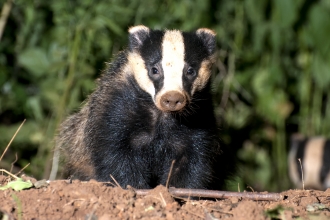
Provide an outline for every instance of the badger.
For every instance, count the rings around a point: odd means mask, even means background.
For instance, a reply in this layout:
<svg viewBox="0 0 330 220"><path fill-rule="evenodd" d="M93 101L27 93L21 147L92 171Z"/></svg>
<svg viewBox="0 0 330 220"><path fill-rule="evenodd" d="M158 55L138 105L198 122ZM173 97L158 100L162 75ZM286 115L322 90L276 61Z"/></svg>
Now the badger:
<svg viewBox="0 0 330 220"><path fill-rule="evenodd" d="M129 185L136 188L152 188L160 184L166 185L167 180L169 186L184 188L193 188L216 189L222 184L225 171L221 166L222 149L220 149L220 141L213 109L210 78L212 65L215 61L216 42L215 37L215 32L204 27L193 32L182 32L178 30L154 30L142 25L129 28L128 48L120 52L98 80L96 89L89 97L80 111L70 116L61 124L56 142L59 148L64 152L66 174L82 180L112 181L112 177L123 187Z"/></svg>
<svg viewBox="0 0 330 220"><path fill-rule="evenodd" d="M313 189L324 190L330 187L330 140L323 137L314 137L306 138L300 135L295 135L291 137L291 146L289 156L289 175L291 180L297 188L301 188L303 183L302 180L302 171L304 177L303 181L304 181L305 188ZM299 158L301 162L301 166L298 160Z"/></svg>

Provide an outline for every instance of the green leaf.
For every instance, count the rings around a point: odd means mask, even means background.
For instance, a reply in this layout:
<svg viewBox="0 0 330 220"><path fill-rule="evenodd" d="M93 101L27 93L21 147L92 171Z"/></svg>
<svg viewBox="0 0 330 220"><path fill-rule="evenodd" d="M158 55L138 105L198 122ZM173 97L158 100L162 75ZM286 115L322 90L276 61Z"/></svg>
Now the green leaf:
<svg viewBox="0 0 330 220"><path fill-rule="evenodd" d="M25 182L23 179L19 178L17 180L9 182L8 184L2 187L0 187L0 190L5 190L9 188L11 188L15 190L16 191L17 191L30 188L34 185L29 181Z"/></svg>
<svg viewBox="0 0 330 220"><path fill-rule="evenodd" d="M29 98L28 97L26 104L29 110L30 110L37 121L41 121L44 118L42 110L42 105L39 96L34 96Z"/></svg>
<svg viewBox="0 0 330 220"><path fill-rule="evenodd" d="M260 23L264 20L265 15L264 11L266 10L267 5L267 1L265 0L248 0L244 2L245 7L247 16L251 21L251 22L255 24Z"/></svg>
<svg viewBox="0 0 330 220"><path fill-rule="evenodd" d="M101 18L107 27L116 34L121 36L122 34L123 36L124 32L120 26L115 22L113 20L106 18L108 17L102 16Z"/></svg>
<svg viewBox="0 0 330 220"><path fill-rule="evenodd" d="M322 88L323 89L327 89L330 85L330 65L329 61L324 60L324 58L320 56L315 56L315 57L312 64L313 72L313 76L318 87Z"/></svg>
<svg viewBox="0 0 330 220"><path fill-rule="evenodd" d="M39 77L47 73L48 70L50 65L48 58L47 60L46 52L43 50L39 48L28 48L21 53L18 58L20 65L21 65L37 77Z"/></svg>
<svg viewBox="0 0 330 220"><path fill-rule="evenodd" d="M314 6L311 10L308 27L310 36L313 43L316 47L316 49L323 55L321 56L326 56L329 54L330 46L330 41L328 40L330 33L330 24L329 22L325 22L323 21L328 21L330 18L330 6L319 4Z"/></svg>
<svg viewBox="0 0 330 220"><path fill-rule="evenodd" d="M283 206L279 205L278 206L272 209L270 209L266 211L265 212L266 216L273 219L274 218L278 219L279 217L280 219L281 213L283 213L285 209ZM286 208L289 210L291 209Z"/></svg>
<svg viewBox="0 0 330 220"><path fill-rule="evenodd" d="M282 27L289 27L293 24L296 19L298 11L298 3L299 4L301 4L301 1L293 0L275 0L277 1L273 1L274 5L273 16L273 21L277 24Z"/></svg>
<svg viewBox="0 0 330 220"><path fill-rule="evenodd" d="M228 106L228 107L225 112L225 118L227 123L232 126L236 128L241 128L247 124L249 118L251 117L252 113L251 109L243 103L242 102L238 102L233 106Z"/></svg>

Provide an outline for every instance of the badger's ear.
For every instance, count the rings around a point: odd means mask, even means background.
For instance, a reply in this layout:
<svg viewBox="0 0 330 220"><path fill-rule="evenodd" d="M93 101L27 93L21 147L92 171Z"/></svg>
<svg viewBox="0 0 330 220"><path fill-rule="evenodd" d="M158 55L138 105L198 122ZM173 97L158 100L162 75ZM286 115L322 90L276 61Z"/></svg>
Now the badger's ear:
<svg viewBox="0 0 330 220"><path fill-rule="evenodd" d="M215 39L216 33L214 31L206 28L201 28L196 31L196 35L202 40L204 44L207 48L210 55L214 53L216 49L216 37Z"/></svg>
<svg viewBox="0 0 330 220"><path fill-rule="evenodd" d="M130 51L137 50L140 48L146 38L148 37L150 29L148 27L141 25L137 25L139 26L134 26L130 28L129 27L128 33L129 31L129 47Z"/></svg>

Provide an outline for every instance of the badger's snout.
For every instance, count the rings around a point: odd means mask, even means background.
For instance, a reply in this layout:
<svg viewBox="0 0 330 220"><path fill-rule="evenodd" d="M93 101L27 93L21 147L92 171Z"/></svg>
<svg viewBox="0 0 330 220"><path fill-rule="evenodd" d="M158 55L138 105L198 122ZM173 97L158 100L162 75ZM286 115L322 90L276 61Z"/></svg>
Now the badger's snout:
<svg viewBox="0 0 330 220"><path fill-rule="evenodd" d="M160 106L163 111L178 111L182 109L183 109L186 104L186 97L182 93L175 91L169 91L162 95L160 99Z"/></svg>

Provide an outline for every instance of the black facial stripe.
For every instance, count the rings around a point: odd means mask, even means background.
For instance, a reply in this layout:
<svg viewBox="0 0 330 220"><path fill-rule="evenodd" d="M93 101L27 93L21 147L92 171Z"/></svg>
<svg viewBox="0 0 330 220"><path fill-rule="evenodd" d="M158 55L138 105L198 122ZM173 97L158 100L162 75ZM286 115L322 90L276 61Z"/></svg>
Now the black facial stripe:
<svg viewBox="0 0 330 220"><path fill-rule="evenodd" d="M189 66L195 69L196 73L198 74L199 69L202 62L205 59L210 55L202 40L194 33L185 33L184 31L183 35L185 50L185 60L187 67L185 67L182 80L184 89L188 92L191 93L191 88L195 79L196 79L197 75L194 77L186 77L185 73L189 67Z"/></svg>
<svg viewBox="0 0 330 220"><path fill-rule="evenodd" d="M156 30L151 32L150 32L149 36L144 41L142 46L139 51L145 63L148 73L150 79L154 84L156 94L163 86L164 77L163 70L160 63L162 59L162 43L164 35L164 31L160 31ZM157 67L159 71L160 77L156 77L158 78L156 79L153 77L151 72L153 67Z"/></svg>
<svg viewBox="0 0 330 220"><path fill-rule="evenodd" d="M149 68L147 65L149 77L153 83L155 88L155 94L156 94L160 91L163 86L164 82L164 72L160 63L158 63L158 64L150 66ZM152 77L150 76L153 74L152 71L152 67L157 67L157 68L159 72L159 76L158 78Z"/></svg>
<svg viewBox="0 0 330 220"><path fill-rule="evenodd" d="M191 66L196 72L194 76L193 77L189 76L188 77L186 73L187 71L190 66L186 65L185 66L183 70L182 78L183 86L184 90L188 92L191 96L191 88L195 79L197 78L199 67L200 69L200 65L194 66L196 67Z"/></svg>
<svg viewBox="0 0 330 220"><path fill-rule="evenodd" d="M306 146L308 142L308 139L305 139L301 141L299 139L298 142L299 142L298 145L296 156L294 159L297 166L297 171L299 175L300 178L301 176L301 169L300 164L298 160L300 157L302 164L304 160L304 157Z"/></svg>
<svg viewBox="0 0 330 220"><path fill-rule="evenodd" d="M320 181L323 183L325 179L330 171L330 158L329 160L330 154L330 140L326 140L324 148L323 153L322 167L320 173Z"/></svg>
<svg viewBox="0 0 330 220"><path fill-rule="evenodd" d="M210 55L206 47L205 47L203 42L196 34L192 33L181 33L183 34L185 50L185 62L186 62L191 66L201 65L199 64Z"/></svg>
<svg viewBox="0 0 330 220"><path fill-rule="evenodd" d="M162 56L162 40L165 32L156 30L151 32L150 32L148 36L144 41L139 51L144 61L150 64L155 63L161 60Z"/></svg>

